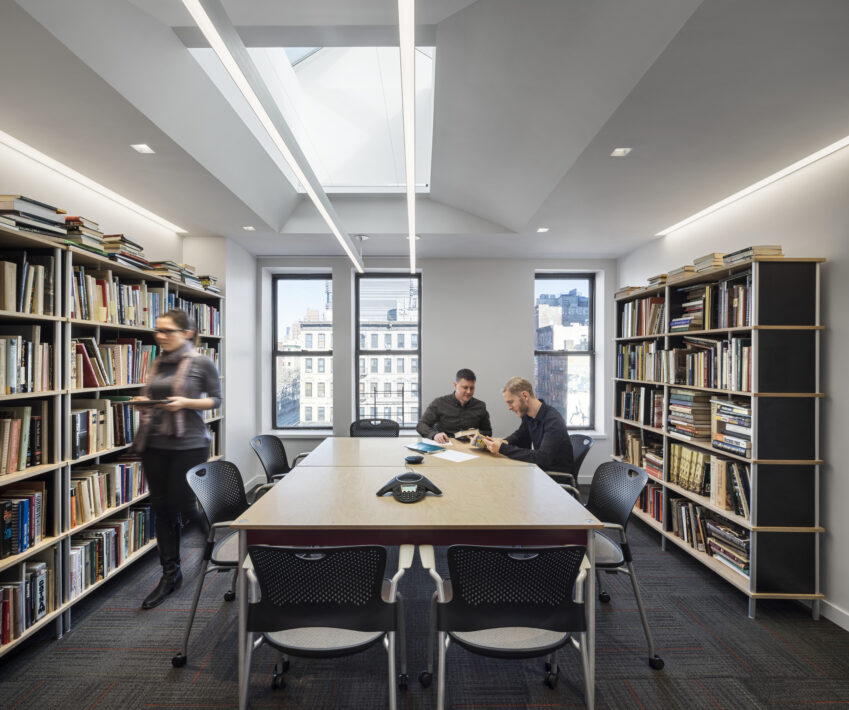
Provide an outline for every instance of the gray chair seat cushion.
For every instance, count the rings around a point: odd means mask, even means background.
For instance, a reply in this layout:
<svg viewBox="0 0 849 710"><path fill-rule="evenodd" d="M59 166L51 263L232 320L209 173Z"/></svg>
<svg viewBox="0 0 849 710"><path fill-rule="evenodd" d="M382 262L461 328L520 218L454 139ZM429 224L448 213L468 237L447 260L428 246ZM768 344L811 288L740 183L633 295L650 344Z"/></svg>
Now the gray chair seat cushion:
<svg viewBox="0 0 849 710"><path fill-rule="evenodd" d="M528 627L502 627L477 631L463 632L450 632L450 636L463 645L483 649L493 649L517 651L525 651L562 645L571 634L560 632Z"/></svg>
<svg viewBox="0 0 849 710"><path fill-rule="evenodd" d="M352 649L373 643L383 635L383 631L367 632L357 631L328 627L307 627L275 632L264 633L266 640L279 648L284 648L296 654L298 650L307 651L319 650L324 651L338 651L343 654L346 649Z"/></svg>
<svg viewBox="0 0 849 710"><path fill-rule="evenodd" d="M593 547L595 555L595 563L597 568L606 567L617 567L624 564L624 557L620 546L605 534L596 531L593 537Z"/></svg>
<svg viewBox="0 0 849 710"><path fill-rule="evenodd" d="M238 536L234 531L218 541L214 546L211 559L212 563L218 565L229 565L235 567L238 562Z"/></svg>

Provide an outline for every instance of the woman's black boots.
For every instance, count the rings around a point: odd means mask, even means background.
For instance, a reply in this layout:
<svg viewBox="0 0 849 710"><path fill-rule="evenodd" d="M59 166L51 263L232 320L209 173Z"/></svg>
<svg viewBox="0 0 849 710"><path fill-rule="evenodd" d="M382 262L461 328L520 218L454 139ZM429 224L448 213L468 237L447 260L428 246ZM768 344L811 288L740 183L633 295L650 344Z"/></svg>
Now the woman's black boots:
<svg viewBox="0 0 849 710"><path fill-rule="evenodd" d="M151 609L161 604L169 594L179 587L182 580L182 573L180 567L180 526L179 519L175 521L166 521L158 518L156 522L157 541L163 573L157 587L149 593L142 603L142 609Z"/></svg>

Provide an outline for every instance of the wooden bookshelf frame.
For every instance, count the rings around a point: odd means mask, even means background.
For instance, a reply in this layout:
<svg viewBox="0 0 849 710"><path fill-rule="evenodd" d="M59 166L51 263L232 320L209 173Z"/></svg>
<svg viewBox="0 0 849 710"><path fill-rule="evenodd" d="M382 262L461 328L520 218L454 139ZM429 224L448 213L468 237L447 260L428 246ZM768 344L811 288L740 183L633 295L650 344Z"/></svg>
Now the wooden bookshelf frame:
<svg viewBox="0 0 849 710"><path fill-rule="evenodd" d="M659 351L680 347L682 335L724 340L745 335L751 339L751 392L614 377L614 459L623 460L629 452L620 450L621 430L637 431L644 442L646 433L661 438L664 464L663 480L651 476L649 482L661 486L663 524L636 505L634 516L660 534L663 550L670 541L748 596L748 614L754 619L757 599L797 599L811 603L813 616L818 619L823 596L820 590L820 535L826 532L820 523L819 488L821 459L819 453L820 403L825 394L820 391L820 339L825 327L820 321L820 258L769 258L762 258L688 275L671 283L650 286L616 296L614 318L617 348L616 375L619 371L619 345L655 344ZM751 457L741 456L713 448L710 439L690 439L668 431L669 394L671 388L691 390L715 397L749 401L752 413ZM709 498L669 481L670 445L674 443L730 460L748 464L751 472L750 514L748 518L711 503ZM751 324L743 326L669 332L669 323L681 301L680 287L716 283L728 277L742 277L750 272ZM670 498L682 498L749 532L750 546L749 576L738 572L672 533ZM628 384L663 391L664 426L659 428L624 418L620 410L620 395ZM652 335L622 335L623 305L651 296L664 298L664 332ZM773 360L784 335L789 339L784 361ZM786 322L776 322L785 307L790 314ZM781 371L791 372L787 382L778 380ZM793 284L794 289L777 289L779 283ZM789 301L800 293L798 306Z"/></svg>

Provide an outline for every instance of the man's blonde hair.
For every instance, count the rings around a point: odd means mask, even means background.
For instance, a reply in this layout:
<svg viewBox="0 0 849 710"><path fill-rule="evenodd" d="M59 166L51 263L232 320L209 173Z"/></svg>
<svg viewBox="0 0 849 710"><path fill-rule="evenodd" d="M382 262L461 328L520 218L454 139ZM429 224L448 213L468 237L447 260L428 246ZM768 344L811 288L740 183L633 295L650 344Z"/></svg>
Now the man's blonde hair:
<svg viewBox="0 0 849 710"><path fill-rule="evenodd" d="M504 385L502 392L508 392L513 395L517 395L521 392L528 392L531 397L535 396L532 384L526 379L518 377L513 377Z"/></svg>

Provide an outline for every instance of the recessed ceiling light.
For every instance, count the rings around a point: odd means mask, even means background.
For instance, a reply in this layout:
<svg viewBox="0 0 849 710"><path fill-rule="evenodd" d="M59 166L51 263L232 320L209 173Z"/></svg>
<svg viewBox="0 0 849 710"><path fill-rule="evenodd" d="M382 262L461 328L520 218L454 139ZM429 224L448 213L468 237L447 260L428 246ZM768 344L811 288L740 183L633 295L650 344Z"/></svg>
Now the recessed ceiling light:
<svg viewBox="0 0 849 710"><path fill-rule="evenodd" d="M421 239L422 238L418 235L414 235L414 239L417 241ZM409 235L405 238L408 240L412 239L411 238Z"/></svg>
<svg viewBox="0 0 849 710"><path fill-rule="evenodd" d="M357 240L360 241L367 241L369 238L369 236L365 234L357 234L352 236Z"/></svg>
<svg viewBox="0 0 849 710"><path fill-rule="evenodd" d="M140 144L131 144L130 148L132 148L136 151L141 154L154 154L155 152L149 145L142 143Z"/></svg>
<svg viewBox="0 0 849 710"><path fill-rule="evenodd" d="M537 233L545 233L549 231L549 228L547 227L540 227L536 229Z"/></svg>
<svg viewBox="0 0 849 710"><path fill-rule="evenodd" d="M610 155L612 157L625 157L631 152L632 148L626 147L620 147L613 150Z"/></svg>
<svg viewBox="0 0 849 710"><path fill-rule="evenodd" d="M181 234L186 233L186 231L113 191L68 167L8 134L0 130L0 145L4 145L53 171L134 212L170 231Z"/></svg>
<svg viewBox="0 0 849 710"><path fill-rule="evenodd" d="M242 227L243 230L251 232L256 231L255 227L250 225L247 225Z"/></svg>

